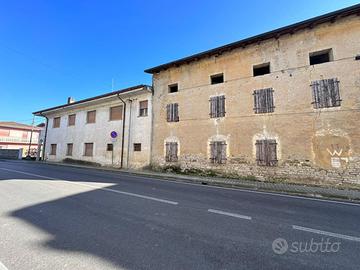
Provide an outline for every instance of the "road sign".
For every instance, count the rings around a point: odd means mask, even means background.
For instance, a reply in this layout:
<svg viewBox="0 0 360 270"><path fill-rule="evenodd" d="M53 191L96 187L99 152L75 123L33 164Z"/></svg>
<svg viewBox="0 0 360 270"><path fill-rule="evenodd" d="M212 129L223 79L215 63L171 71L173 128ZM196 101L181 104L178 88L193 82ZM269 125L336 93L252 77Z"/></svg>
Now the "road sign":
<svg viewBox="0 0 360 270"><path fill-rule="evenodd" d="M116 131L112 131L110 134L111 138L115 139L115 137L116 139L118 135Z"/></svg>

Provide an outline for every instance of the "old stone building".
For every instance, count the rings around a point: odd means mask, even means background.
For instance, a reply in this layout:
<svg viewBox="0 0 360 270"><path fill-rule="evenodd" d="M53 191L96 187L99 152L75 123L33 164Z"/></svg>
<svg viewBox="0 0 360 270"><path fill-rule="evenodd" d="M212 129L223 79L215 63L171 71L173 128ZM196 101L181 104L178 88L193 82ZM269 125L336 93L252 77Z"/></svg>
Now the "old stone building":
<svg viewBox="0 0 360 270"><path fill-rule="evenodd" d="M74 162L83 161L108 166L127 168L140 168L149 165L150 160L150 156L152 88L145 85L140 85L129 88L74 102L70 97L67 104L35 112L33 113L37 116L42 116L47 118L47 125L45 137L45 144L44 159L50 161L64 161Z"/></svg>
<svg viewBox="0 0 360 270"><path fill-rule="evenodd" d="M287 179L295 179L309 183L325 181L360 183L360 4L311 19L188 57L145 70L153 75L153 86L154 90L153 107L152 165L156 167L177 167L183 169L193 169L220 173L232 176L237 175L276 180Z"/></svg>

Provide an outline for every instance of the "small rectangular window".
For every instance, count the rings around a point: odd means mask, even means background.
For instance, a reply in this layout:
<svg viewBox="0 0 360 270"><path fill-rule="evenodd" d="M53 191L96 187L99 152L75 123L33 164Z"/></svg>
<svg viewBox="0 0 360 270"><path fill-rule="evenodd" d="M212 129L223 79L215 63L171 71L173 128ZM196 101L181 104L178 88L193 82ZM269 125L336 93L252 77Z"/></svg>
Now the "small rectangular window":
<svg viewBox="0 0 360 270"><path fill-rule="evenodd" d="M258 65L254 66L253 67L253 76L256 77L254 76L259 76L267 74L271 73L270 72L270 63L265 63L263 64Z"/></svg>
<svg viewBox="0 0 360 270"><path fill-rule="evenodd" d="M224 77L223 73L219 74L218 74L210 76L211 84L216 84L223 83L224 81Z"/></svg>
<svg viewBox="0 0 360 270"><path fill-rule="evenodd" d="M96 110L92 110L94 111L88 111L87 114L87 121L85 122L90 123L95 123L96 121Z"/></svg>
<svg viewBox="0 0 360 270"><path fill-rule="evenodd" d="M165 158L166 162L177 162L178 160L178 143L176 142L167 142L166 145L166 154Z"/></svg>
<svg viewBox="0 0 360 270"><path fill-rule="evenodd" d="M276 140L271 140L267 139L265 140L257 140L255 145L256 147L256 160L258 165L261 166L276 166L278 161L277 158L277 145Z"/></svg>
<svg viewBox="0 0 360 270"><path fill-rule="evenodd" d="M139 116L144 117L142 116L147 116L148 114L148 100L144 100L146 101L140 101L139 104Z"/></svg>
<svg viewBox="0 0 360 270"><path fill-rule="evenodd" d="M210 117L213 118L224 117L225 115L225 96L224 95L220 96L210 97Z"/></svg>
<svg viewBox="0 0 360 270"><path fill-rule="evenodd" d="M328 49L326 50L315 52L313 52L309 54L310 65L314 65L324 63L329 62L333 60L332 49Z"/></svg>
<svg viewBox="0 0 360 270"><path fill-rule="evenodd" d="M168 86L168 91L169 93L173 93L178 92L178 84L173 84Z"/></svg>
<svg viewBox="0 0 360 270"><path fill-rule="evenodd" d="M360 54L359 54L355 56L355 60L360 60Z"/></svg>
<svg viewBox="0 0 360 270"><path fill-rule="evenodd" d="M312 89L313 101L312 103L315 109L323 108L336 107L340 106L342 101L340 97L339 84L339 82L336 77L331 79L327 79L315 81L314 80L311 84Z"/></svg>
<svg viewBox="0 0 360 270"><path fill-rule="evenodd" d="M53 120L53 128L59 128L60 126L60 122L61 118L59 117L55 117Z"/></svg>
<svg viewBox="0 0 360 270"><path fill-rule="evenodd" d="M171 104L167 104L167 122L178 122L179 120L178 103L175 103Z"/></svg>
<svg viewBox="0 0 360 270"><path fill-rule="evenodd" d="M133 148L134 146L134 151L141 151L141 143L134 143Z"/></svg>
<svg viewBox="0 0 360 270"><path fill-rule="evenodd" d="M58 144L51 144L50 155L56 155L57 145Z"/></svg>
<svg viewBox="0 0 360 270"><path fill-rule="evenodd" d="M72 156L73 148L73 143L68 143L67 146L66 156Z"/></svg>
<svg viewBox="0 0 360 270"><path fill-rule="evenodd" d="M273 95L274 90L272 88L269 88L265 89L255 90L253 94L254 98L254 110L256 114L263 113L267 113L274 112L274 108L275 108L274 104Z"/></svg>
<svg viewBox="0 0 360 270"><path fill-rule="evenodd" d="M110 115L109 120L111 121L118 120L122 120L123 110L123 106L121 105L119 106L115 106L110 108Z"/></svg>
<svg viewBox="0 0 360 270"><path fill-rule="evenodd" d="M74 126L75 124L76 118L76 114L71 114L73 115L69 115L68 118L68 126Z"/></svg>
<svg viewBox="0 0 360 270"><path fill-rule="evenodd" d="M107 151L113 151L113 144L107 144Z"/></svg>
<svg viewBox="0 0 360 270"><path fill-rule="evenodd" d="M218 164L222 164L226 163L227 158L226 155L226 149L227 145L225 141L214 141L210 143L210 157L211 163Z"/></svg>
<svg viewBox="0 0 360 270"><path fill-rule="evenodd" d="M85 143L84 156L93 156L93 143Z"/></svg>

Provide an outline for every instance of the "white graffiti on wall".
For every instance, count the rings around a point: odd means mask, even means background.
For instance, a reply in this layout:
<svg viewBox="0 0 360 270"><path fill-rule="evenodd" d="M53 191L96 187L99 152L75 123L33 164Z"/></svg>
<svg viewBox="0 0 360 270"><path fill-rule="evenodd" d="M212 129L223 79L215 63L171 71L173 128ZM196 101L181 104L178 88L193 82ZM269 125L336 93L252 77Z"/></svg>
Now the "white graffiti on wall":
<svg viewBox="0 0 360 270"><path fill-rule="evenodd" d="M349 159L348 157L341 157L342 153L343 153L343 149L336 145L336 149L332 144L331 146L332 150L328 149L328 148L326 149L327 151L330 155L331 163L332 167L336 168L340 168L341 166L341 161L346 161L344 162L348 163Z"/></svg>

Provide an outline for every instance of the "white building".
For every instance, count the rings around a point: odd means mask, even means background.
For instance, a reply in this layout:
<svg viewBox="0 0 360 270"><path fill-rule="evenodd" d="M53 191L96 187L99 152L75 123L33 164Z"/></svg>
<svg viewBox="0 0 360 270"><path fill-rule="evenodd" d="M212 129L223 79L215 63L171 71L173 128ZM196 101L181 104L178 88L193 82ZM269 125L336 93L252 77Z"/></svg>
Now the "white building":
<svg viewBox="0 0 360 270"><path fill-rule="evenodd" d="M35 112L34 115L39 116L44 116L47 120L47 125L45 137L45 143L44 160L55 161L80 162L78 161L97 163L103 166L109 166L127 168L140 168L149 165L150 161L151 129L152 115L151 113L152 87L144 85L140 85L75 102L70 97L68 103L63 105Z"/></svg>

